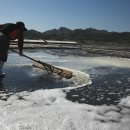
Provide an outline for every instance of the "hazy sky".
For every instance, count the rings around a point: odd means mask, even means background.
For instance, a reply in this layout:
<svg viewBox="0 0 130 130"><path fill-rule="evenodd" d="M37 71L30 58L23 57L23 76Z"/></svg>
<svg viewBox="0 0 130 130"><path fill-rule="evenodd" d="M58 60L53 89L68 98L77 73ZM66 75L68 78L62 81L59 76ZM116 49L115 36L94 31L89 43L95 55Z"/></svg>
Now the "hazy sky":
<svg viewBox="0 0 130 130"><path fill-rule="evenodd" d="M85 29L90 27L98 29L104 29L110 31L119 31L117 32L129 31L130 33L130 0L0 0L0 24L10 22L23 21L26 25L28 29L34 29L43 32L47 30L62 27L60 26L66 27L72 29L80 28Z"/></svg>

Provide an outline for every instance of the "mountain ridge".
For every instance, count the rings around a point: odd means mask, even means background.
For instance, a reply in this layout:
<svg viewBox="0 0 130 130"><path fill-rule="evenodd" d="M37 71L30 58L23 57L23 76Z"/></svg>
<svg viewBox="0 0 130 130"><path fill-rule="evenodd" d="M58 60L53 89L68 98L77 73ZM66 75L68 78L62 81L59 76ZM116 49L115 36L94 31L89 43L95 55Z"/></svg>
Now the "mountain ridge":
<svg viewBox="0 0 130 130"><path fill-rule="evenodd" d="M58 29L54 29L48 30L44 32L40 32L32 29L27 31L24 35L26 39L45 39L62 40L66 40L83 41L89 40L106 41L117 41L117 42L119 41L130 42L130 32L110 32L106 30L100 30L92 28L80 29L81 28L72 30L70 29L65 27L61 27Z"/></svg>

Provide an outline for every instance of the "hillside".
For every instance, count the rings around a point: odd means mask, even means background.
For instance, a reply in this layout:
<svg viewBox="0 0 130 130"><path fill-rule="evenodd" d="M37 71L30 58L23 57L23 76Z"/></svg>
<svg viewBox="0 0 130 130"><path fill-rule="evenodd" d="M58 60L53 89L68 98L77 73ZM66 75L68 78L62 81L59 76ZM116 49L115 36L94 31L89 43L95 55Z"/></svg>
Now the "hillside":
<svg viewBox="0 0 130 130"><path fill-rule="evenodd" d="M28 30L24 35L26 39L45 39L62 40L72 40L81 42L92 41L114 42L121 42L129 44L130 40L130 32L109 32L105 30L99 30L91 28L83 29L77 29L73 30L63 27L62 27L58 29L54 29L43 32L39 32L35 30Z"/></svg>

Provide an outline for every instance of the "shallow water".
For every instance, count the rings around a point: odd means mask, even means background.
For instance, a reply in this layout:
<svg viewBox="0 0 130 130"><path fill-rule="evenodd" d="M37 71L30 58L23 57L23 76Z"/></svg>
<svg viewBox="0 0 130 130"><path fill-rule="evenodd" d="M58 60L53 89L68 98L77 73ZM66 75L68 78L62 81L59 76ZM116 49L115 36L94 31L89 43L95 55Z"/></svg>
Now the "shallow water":
<svg viewBox="0 0 130 130"><path fill-rule="evenodd" d="M108 105L113 104L115 105L119 103L121 98L123 98L129 95L130 95L130 69L126 68L110 67L98 67L88 71L92 80L92 84L88 85L87 84L87 88L85 87L79 88L72 90L69 91L71 92L67 92L67 99L71 100L75 102L85 103L93 105L101 105L106 104ZM96 70L96 74L92 71Z"/></svg>
<svg viewBox="0 0 130 130"><path fill-rule="evenodd" d="M53 65L66 67L68 68L77 70L82 71L90 75L91 81L92 79L92 84L78 88L75 88L71 90L65 89L70 86L75 82L68 80L61 80L55 76L52 75L50 76L44 71L32 67L32 61L24 57L21 57L16 54L12 52L9 53L9 56L8 61L5 66L4 70L6 74L6 78L0 81L0 84L2 89L7 89L5 90L14 92L29 91L34 91L38 89L47 89L64 88L64 92L67 93L66 98L75 102L86 103L94 105L111 104L118 104L119 100L124 97L128 95L130 92L130 61L129 59L113 57L87 57L74 55L77 54L71 50L59 50L55 51L51 50L38 49L36 50L25 50L24 53L29 56L34 58L35 59L40 60Z"/></svg>

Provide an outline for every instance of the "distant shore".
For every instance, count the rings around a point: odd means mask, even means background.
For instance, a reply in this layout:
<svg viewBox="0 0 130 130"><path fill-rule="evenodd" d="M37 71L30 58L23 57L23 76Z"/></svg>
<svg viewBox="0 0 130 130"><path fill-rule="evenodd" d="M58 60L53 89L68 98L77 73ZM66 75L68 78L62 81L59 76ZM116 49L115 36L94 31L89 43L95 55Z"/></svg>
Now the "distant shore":
<svg viewBox="0 0 130 130"><path fill-rule="evenodd" d="M90 55L89 56L93 55L91 56L112 56L126 58L130 58L130 48L129 48L126 46L111 46L99 45L101 46L95 45L86 45L88 44L83 45L79 44L75 45L57 44L49 44L47 45L43 44L45 45L41 44L26 44L28 43L24 44L24 49L42 49L40 48L49 49L70 49L84 52L84 57L86 54L86 56ZM12 44L11 43L10 48L16 49L18 48L16 44ZM81 54L82 56L82 53Z"/></svg>

